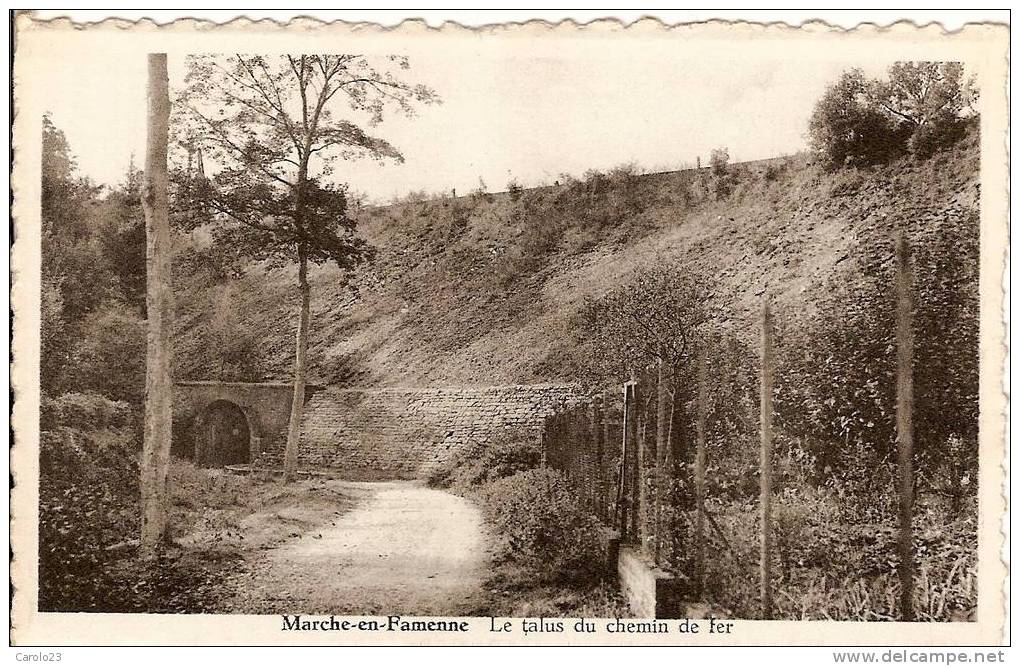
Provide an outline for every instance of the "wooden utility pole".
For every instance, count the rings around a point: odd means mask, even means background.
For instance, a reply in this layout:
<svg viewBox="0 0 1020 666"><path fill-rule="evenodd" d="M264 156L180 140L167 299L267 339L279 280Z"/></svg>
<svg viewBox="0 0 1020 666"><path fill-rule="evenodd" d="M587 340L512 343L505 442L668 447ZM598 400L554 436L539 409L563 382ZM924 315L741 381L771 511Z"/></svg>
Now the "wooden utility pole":
<svg viewBox="0 0 1020 666"><path fill-rule="evenodd" d="M140 550L143 559L157 558L167 536L168 493L167 478L171 444L172 396L170 332L173 307L170 268L171 243L168 209L167 149L170 106L166 54L148 54L148 126L144 185L141 199L146 225L146 271L147 342L143 448L141 468L141 490L142 512Z"/></svg>
<svg viewBox="0 0 1020 666"><path fill-rule="evenodd" d="M705 543L704 536L705 506L706 439L707 405L707 373L705 352L703 348L698 352L697 393L697 435L695 467L696 522L695 529L696 573L695 587L699 596L703 594L705 571Z"/></svg>
<svg viewBox="0 0 1020 666"><path fill-rule="evenodd" d="M899 519L899 566L898 571L901 589L900 607L903 621L913 621L915 617L913 604L914 568L912 521L913 491L913 428L912 424L913 392L912 366L913 362L913 342L912 321L913 317L912 272L910 253L905 235L901 231L896 240L896 279L897 301L896 321L897 359L897 392L896 415L898 451Z"/></svg>
<svg viewBox="0 0 1020 666"><path fill-rule="evenodd" d="M761 519L760 560L760 574L762 613L763 619L771 619L773 610L772 605L771 577L772 523L771 503L772 499L772 440L774 364L773 351L773 318L767 294L762 309L762 349L760 391L760 497Z"/></svg>

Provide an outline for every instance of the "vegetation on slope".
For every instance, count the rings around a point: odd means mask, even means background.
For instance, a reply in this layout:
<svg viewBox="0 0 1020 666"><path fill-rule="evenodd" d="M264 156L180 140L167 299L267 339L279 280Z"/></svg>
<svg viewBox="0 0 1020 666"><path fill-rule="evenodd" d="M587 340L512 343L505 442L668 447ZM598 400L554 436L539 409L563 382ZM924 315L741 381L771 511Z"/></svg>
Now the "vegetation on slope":
<svg viewBox="0 0 1020 666"><path fill-rule="evenodd" d="M912 235L937 235L945 225L976 224L978 191L978 148L975 132L950 152L939 153L925 162L905 157L884 165L830 173L803 155L728 167L728 194L717 190L718 177L710 168L639 176L631 167L531 190L437 198L360 211L360 229L381 252L360 283L360 298L353 298L327 267L312 274L315 292L311 338L312 376L321 381L392 385L486 384L584 379L587 370L574 323L587 300L600 298L651 266L678 266L716 281L715 302L735 328L749 334L766 287L777 300L777 310L793 318L804 317L838 294L837 286L885 279L862 269L879 254L892 254L887 235L900 224ZM286 270L265 277L255 270L234 281L224 275L217 286L205 287L210 274L188 266L178 291L190 297L178 301L180 376L215 377L223 364L205 334L218 326L214 313L228 290L233 331L249 345L243 358L264 360L227 378L286 377L292 362L293 299Z"/></svg>

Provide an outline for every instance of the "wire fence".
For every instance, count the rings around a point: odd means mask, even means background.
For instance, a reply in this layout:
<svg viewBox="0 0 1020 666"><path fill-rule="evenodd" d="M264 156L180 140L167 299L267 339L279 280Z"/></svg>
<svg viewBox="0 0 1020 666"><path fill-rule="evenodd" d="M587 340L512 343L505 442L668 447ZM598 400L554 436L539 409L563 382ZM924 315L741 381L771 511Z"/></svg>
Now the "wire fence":
<svg viewBox="0 0 1020 666"><path fill-rule="evenodd" d="M695 357L693 371L676 378L663 362L616 387L546 419L543 444L546 465L560 471L576 489L579 500L608 528L618 531L622 542L639 549L646 559L674 574L684 598L695 600L705 597L709 564L722 558L729 561L734 580L712 580L714 586L741 584L756 597L758 617L774 617L776 583L793 578L790 538L811 539L811 534L775 531L776 517L775 461L776 323L768 297L764 296L759 324L757 381L743 382L734 368L732 345L706 339ZM896 242L895 335L897 371L889 380L896 397L897 480L893 491L898 501L898 523L893 529L896 538L885 542L899 582L898 617L890 619L914 620L913 454L912 417L913 387L912 270L907 243L901 235ZM744 460L744 490L750 481L758 486L745 506L743 527L723 521L707 489L711 485L718 496L722 484L710 476L709 437L719 437L719 423L737 402L746 406L736 417L757 434L758 456ZM756 542L756 553L746 547ZM733 383L744 395L735 395ZM745 413L756 406L757 414ZM757 400L748 394L757 390Z"/></svg>

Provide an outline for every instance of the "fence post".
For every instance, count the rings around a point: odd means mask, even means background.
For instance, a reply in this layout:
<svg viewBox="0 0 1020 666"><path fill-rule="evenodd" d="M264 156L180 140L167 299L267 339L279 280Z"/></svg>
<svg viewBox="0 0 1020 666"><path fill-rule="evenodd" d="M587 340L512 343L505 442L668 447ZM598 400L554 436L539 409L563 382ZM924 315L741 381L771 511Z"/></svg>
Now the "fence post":
<svg viewBox="0 0 1020 666"><path fill-rule="evenodd" d="M660 563L662 535L664 530L662 518L663 499L667 477L665 473L667 448L669 410L666 373L663 353L659 355L658 364L656 412L656 423L655 474L656 478L655 515L655 551L654 555L656 564Z"/></svg>
<svg viewBox="0 0 1020 666"><path fill-rule="evenodd" d="M595 512L600 519L604 519L603 495L602 491L603 451L602 409L600 396L594 396L591 401L590 424L590 432L594 442L594 456L592 474L592 489Z"/></svg>
<svg viewBox="0 0 1020 666"><path fill-rule="evenodd" d="M621 463L617 496L618 500L617 504L620 515L620 533L621 543L626 542L629 535L630 510L630 469L631 447L629 446L631 421L631 386L628 382L623 384L622 421L622 440Z"/></svg>
<svg viewBox="0 0 1020 666"><path fill-rule="evenodd" d="M602 443L605 451L610 447L612 442L609 416L612 403L612 395L609 390L604 390L602 397ZM602 484L602 491L604 499L604 508L606 515L607 522L612 522L612 517L610 513L611 507L615 512L615 508L610 500L612 491L611 484L613 477L612 472L606 479L604 467L603 468ZM615 461L615 447L611 448L612 454L609 458L610 461ZM603 466L606 464L606 456L604 453L603 460Z"/></svg>
<svg viewBox="0 0 1020 666"><path fill-rule="evenodd" d="M768 295L766 295L762 306L762 348L760 390L760 434L761 440L760 463L760 496L761 518L760 559L761 595L763 619L772 619L771 562L772 536L771 513L772 437L774 364L773 351L773 321Z"/></svg>
<svg viewBox="0 0 1020 666"><path fill-rule="evenodd" d="M635 384L635 410L636 438L637 442L635 474L637 492L636 496L637 500L635 511L636 528L635 533L644 553L647 542L647 485L646 470L647 444L646 440L647 432L647 414L637 398L639 391L638 384Z"/></svg>
<svg viewBox="0 0 1020 666"><path fill-rule="evenodd" d="M706 457L707 383L707 373L705 351L703 347L698 353L697 400L697 437L695 465L695 489L697 509L695 530L696 572L695 588L700 598L703 594L705 571L704 517Z"/></svg>
<svg viewBox="0 0 1020 666"><path fill-rule="evenodd" d="M640 398L637 380L629 383L630 391L627 430L627 436L630 443L631 454L630 475L630 503L629 514L631 523L628 532L632 540L640 538L640 485L641 481L640 460L639 426L638 410Z"/></svg>
<svg viewBox="0 0 1020 666"><path fill-rule="evenodd" d="M897 391L896 414L898 449L899 519L899 564L898 571L901 588L901 615L903 621L915 621L913 601L914 574L912 520L913 490L913 427L912 420L913 398L913 378L912 374L913 348L912 320L913 316L912 288L912 270L909 246L904 233L900 232L896 239L896 270L897 310L896 333L897 363Z"/></svg>

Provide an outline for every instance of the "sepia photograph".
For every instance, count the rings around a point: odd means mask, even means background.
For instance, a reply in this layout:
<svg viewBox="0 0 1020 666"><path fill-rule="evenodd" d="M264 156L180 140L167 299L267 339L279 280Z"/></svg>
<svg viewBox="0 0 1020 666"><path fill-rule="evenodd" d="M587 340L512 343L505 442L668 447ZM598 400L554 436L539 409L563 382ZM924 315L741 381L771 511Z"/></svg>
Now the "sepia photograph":
<svg viewBox="0 0 1020 666"><path fill-rule="evenodd" d="M669 28L660 22L504 25L487 28L243 22L230 25L44 22L23 14L14 20L13 349L12 641L16 643L230 643L225 627L245 627L248 645L310 640L372 643L517 641L678 644L687 628L705 640L789 644L1002 643L1004 605L1005 307L1007 26L973 25L951 34L934 25L854 30L715 23ZM136 635L99 634L126 616L145 618ZM190 615L225 622L188 633Z"/></svg>

